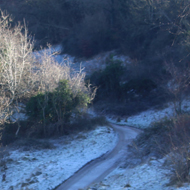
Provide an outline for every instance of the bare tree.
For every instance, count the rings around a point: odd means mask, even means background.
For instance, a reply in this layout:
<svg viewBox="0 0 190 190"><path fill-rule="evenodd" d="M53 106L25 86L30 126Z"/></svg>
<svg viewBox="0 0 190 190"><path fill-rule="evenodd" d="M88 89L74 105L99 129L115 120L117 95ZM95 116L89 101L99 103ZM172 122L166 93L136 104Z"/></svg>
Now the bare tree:
<svg viewBox="0 0 190 190"><path fill-rule="evenodd" d="M50 92L56 88L58 83L61 79L64 79L69 80L70 76L70 67L65 64L61 64L56 61L54 57L54 55L60 53L58 52L51 52L51 46L49 45L48 49L38 52L35 53L35 69L36 67L35 78L36 76L35 82L38 82L38 91L43 92L41 93Z"/></svg>
<svg viewBox="0 0 190 190"><path fill-rule="evenodd" d="M0 80L0 89L1 87L0 96L1 100L0 105L0 109L2 117L1 118L1 123L5 121L8 116L12 114L14 107L18 106L19 99L20 99L30 94L33 87L32 80L31 64L32 62L32 52L33 44L28 38L28 32L26 26L24 27L19 24L13 28L12 28L10 24L11 18L7 13L1 11L0 24L0 73L1 71Z"/></svg>
<svg viewBox="0 0 190 190"><path fill-rule="evenodd" d="M63 79L69 80L70 76L70 69L71 68L66 65L62 65L57 62L53 56L59 52L56 52L52 53L51 50L51 46L49 45L48 49L40 51L41 52L35 52L35 71L34 69L35 77L33 79L37 85L37 92L41 92L45 95L44 98L43 102L39 102L39 104L42 110L43 114L43 125L44 135L46 135L46 119L45 115L46 115L45 111L48 104L49 93L53 91L58 85L59 81Z"/></svg>
<svg viewBox="0 0 190 190"><path fill-rule="evenodd" d="M94 89L90 88L90 85L86 86L84 81L85 77L85 73L82 71L84 70L81 66L79 71L73 71L71 68L69 63L63 63L61 64L56 61L54 55L58 53L59 52L56 52L52 53L51 46L48 47L50 48L35 53L35 71L34 69L35 74L35 78L33 78L35 84L37 84L37 88L38 88L37 92L41 92L44 96L43 95L44 100L40 102L39 100L39 104L43 114L43 127L44 135L47 135L46 110L48 104L50 93L54 91L59 86L59 82L63 80L67 81L68 87L71 91L74 99L79 93L86 94L89 98L89 103L94 97L96 92L96 88ZM62 118L64 114L60 111L55 102L60 101L56 99L61 97L54 97L54 98L50 100L53 101L54 109L57 115L58 121L59 119L58 123L63 122L64 119ZM59 100L62 101L68 101L66 100ZM83 107L86 105L82 105Z"/></svg>

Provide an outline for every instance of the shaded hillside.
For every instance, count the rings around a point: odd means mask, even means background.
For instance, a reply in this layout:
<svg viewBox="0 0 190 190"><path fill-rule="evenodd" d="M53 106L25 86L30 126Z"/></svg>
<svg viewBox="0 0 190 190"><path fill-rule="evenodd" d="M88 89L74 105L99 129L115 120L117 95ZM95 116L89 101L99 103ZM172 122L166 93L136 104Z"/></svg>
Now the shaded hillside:
<svg viewBox="0 0 190 190"><path fill-rule="evenodd" d="M44 0L30 0L28 1L20 0L16 2L10 0L0 2L0 6L2 10L7 10L14 18L14 22L25 20L30 32L33 34L38 41L37 45L46 44L46 42L55 43L59 43L62 41L67 52L76 55L89 57L102 51L118 48L123 52L130 54L130 57L137 59L150 64L159 64L165 59L181 60L181 55L185 55L188 50L189 34L189 0L174 0L164 1L160 0L154 1L138 0L100 0Z"/></svg>

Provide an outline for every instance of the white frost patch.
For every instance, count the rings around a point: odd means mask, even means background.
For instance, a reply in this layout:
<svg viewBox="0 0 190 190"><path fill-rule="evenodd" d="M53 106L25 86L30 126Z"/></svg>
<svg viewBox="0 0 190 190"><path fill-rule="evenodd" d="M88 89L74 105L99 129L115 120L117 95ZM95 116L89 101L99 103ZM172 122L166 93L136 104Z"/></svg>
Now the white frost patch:
<svg viewBox="0 0 190 190"><path fill-rule="evenodd" d="M55 54L54 56L55 60L60 64L69 64L74 70L79 71L81 66L83 68L85 69L83 71L87 73L88 75L93 73L94 71L101 70L105 69L106 65L106 59L110 57L111 55L113 60L120 60L124 66L130 64L131 62L130 58L127 56L121 55L117 55L115 51L111 51L99 54L87 60L88 59L82 59L76 60L76 58L67 54L58 54L59 53L61 53L62 47L61 45L54 45L56 46L51 46L51 48L43 50L38 51L33 53L33 55L37 57L43 54L43 51L47 51L47 53L52 54L56 52L57 52L56 56Z"/></svg>
<svg viewBox="0 0 190 190"><path fill-rule="evenodd" d="M107 117L107 120L112 123L123 125L133 126L139 128L145 128L150 127L153 122L156 122L162 119L170 118L170 117L174 116L175 113L173 104L172 103L168 103L168 107L161 110L148 110L140 113L140 114L128 117L129 118L121 118L119 122L118 123L118 118L112 117ZM190 111L190 100L184 100L182 104L182 110L188 112Z"/></svg>
<svg viewBox="0 0 190 190"><path fill-rule="evenodd" d="M158 160L152 160L145 164L137 166L134 168L128 169L124 169L118 168L115 170L110 174L99 184L98 185L98 189L102 189L103 186L105 190L111 189L116 190L125 190L123 189L130 190L172 190L176 189L181 190L185 190L190 189L190 187L188 184L184 184L184 186L179 188L166 185L169 183L169 178L167 177L170 172L171 171L163 168L163 164L165 160L165 158L162 159Z"/></svg>
<svg viewBox="0 0 190 190"><path fill-rule="evenodd" d="M92 58L88 60L84 60L80 62L85 68L85 72L89 75L93 73L95 71L103 70L105 69L107 65L106 60L112 56L113 61L118 60L122 61L122 64L125 66L131 63L131 61L129 57L127 56L121 55L117 55L115 51L110 51L108 52L107 52L97 55ZM115 55L113 56L111 55Z"/></svg>
<svg viewBox="0 0 190 190"><path fill-rule="evenodd" d="M104 127L98 127L96 130L85 133L80 133L74 137L62 137L56 140L50 140L50 142L57 148L53 149L48 149L28 151L15 150L10 152L10 156L6 158L7 162L6 163L6 181L0 183L0 189L3 190L13 189L11 190L21 189L26 190L24 189L46 190L54 188L72 175L79 169L88 162L100 156L108 151L112 150L115 146L117 141L117 136L114 132L112 128ZM3 173L0 169L0 176L2 177Z"/></svg>
<svg viewBox="0 0 190 190"><path fill-rule="evenodd" d="M49 47L51 48L43 49L38 51L34 51L33 54L34 57L39 58L40 58L40 55L41 57L44 53L45 52L49 55L50 55L54 54L54 58L57 63L62 64L68 64L66 65L74 63L74 59L76 58L67 54L64 54L60 55L60 54L62 50L62 46L60 45L56 45L54 46Z"/></svg>
<svg viewBox="0 0 190 190"><path fill-rule="evenodd" d="M18 120L25 120L29 117L24 113L23 113L25 106L24 104L20 103L19 104L17 107L17 110L15 107L13 110L13 115L10 116L10 120L14 122Z"/></svg>

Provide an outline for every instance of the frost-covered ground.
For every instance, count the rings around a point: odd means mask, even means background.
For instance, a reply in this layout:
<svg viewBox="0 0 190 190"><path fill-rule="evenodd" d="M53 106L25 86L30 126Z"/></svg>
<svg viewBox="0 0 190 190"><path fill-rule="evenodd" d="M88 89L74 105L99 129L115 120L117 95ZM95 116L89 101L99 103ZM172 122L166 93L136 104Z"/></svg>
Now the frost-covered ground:
<svg viewBox="0 0 190 190"><path fill-rule="evenodd" d="M9 153L10 155L4 158L6 165L1 164L0 177L2 178L4 172L6 176L5 181L0 183L0 189L3 190L45 190L52 189L68 178L84 165L90 161L113 149L117 141L117 137L112 128L104 127L98 127L96 130L67 137L61 137L55 140L50 140L50 142L54 148L52 149L40 149L42 150L35 149L24 151L23 148L10 151Z"/></svg>
<svg viewBox="0 0 190 190"><path fill-rule="evenodd" d="M158 121L172 117L175 115L174 107L172 103L167 103L169 104L165 105L165 108L159 110L153 109L148 110L140 113L140 114L128 117L129 118L119 118L120 121L118 123L118 117L112 116L107 116L107 120L110 122L118 124L131 126L143 129L144 128L151 127L151 124ZM183 111L188 112L190 111L190 100L188 99L187 99L183 101L182 106Z"/></svg>
<svg viewBox="0 0 190 190"><path fill-rule="evenodd" d="M165 157L161 159L150 158L147 162L137 166L133 168L129 168L125 169L119 167L107 176L104 180L99 183L92 186L95 190L176 190L174 189L183 190L190 190L190 184L183 184L182 187L172 186L166 186L169 182L170 177L172 174L171 170L172 166L169 168L167 163L168 157ZM117 123L115 124L134 126L138 128L144 128L151 127L151 124L162 119L173 117L175 114L174 109L172 103L168 103L164 109L160 110L148 110L140 113L140 114L126 118L120 118L120 120L118 123L118 117L111 116L107 116L107 120L112 123ZM185 100L182 105L182 109L187 112L190 111L190 100Z"/></svg>
<svg viewBox="0 0 190 190"><path fill-rule="evenodd" d="M147 163L139 165L134 168L123 169L121 168L117 168L102 181L97 184L91 186L94 188L90 188L88 189L105 190L177 190L175 189L182 190L190 190L190 184L185 184L184 183L182 187L170 186L166 185L169 183L169 176L171 172L170 170L162 166L165 165L166 159L167 158L163 158L158 160L154 159L148 161Z"/></svg>

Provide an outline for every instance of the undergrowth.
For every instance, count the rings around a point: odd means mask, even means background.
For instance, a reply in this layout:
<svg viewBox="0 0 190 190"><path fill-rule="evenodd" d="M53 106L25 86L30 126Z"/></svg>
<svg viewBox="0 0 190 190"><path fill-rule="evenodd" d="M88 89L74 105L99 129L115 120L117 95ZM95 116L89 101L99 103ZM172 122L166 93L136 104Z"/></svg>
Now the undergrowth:
<svg viewBox="0 0 190 190"><path fill-rule="evenodd" d="M83 131L93 130L94 129L98 126L104 126L109 125L109 124L105 118L101 116L92 118L87 114L83 114L82 116L78 116L76 119L71 122L66 124L58 122L56 123L49 123L47 126L50 132L45 138L48 138L62 136L80 132ZM20 121L19 123L21 127L20 132L18 136L15 135L17 123L6 124L3 131L2 132L2 137L0 140L0 145L1 143L4 147L5 146L12 143L12 144L17 140L21 141L23 140L27 142L26 144L31 141L33 142L37 139L44 139L43 130L43 124L42 122ZM56 129L60 127L63 126L62 130L58 131Z"/></svg>
<svg viewBox="0 0 190 190"><path fill-rule="evenodd" d="M135 148L135 152L145 160L150 157L154 157L161 158L165 156L167 157L167 160L169 160L165 166L169 168L172 172L170 179L170 183L167 185L176 185L180 186L183 182L190 182L190 144L190 114L182 114L170 119L164 119L158 122L152 123L152 127L145 129L143 133L134 141Z"/></svg>

